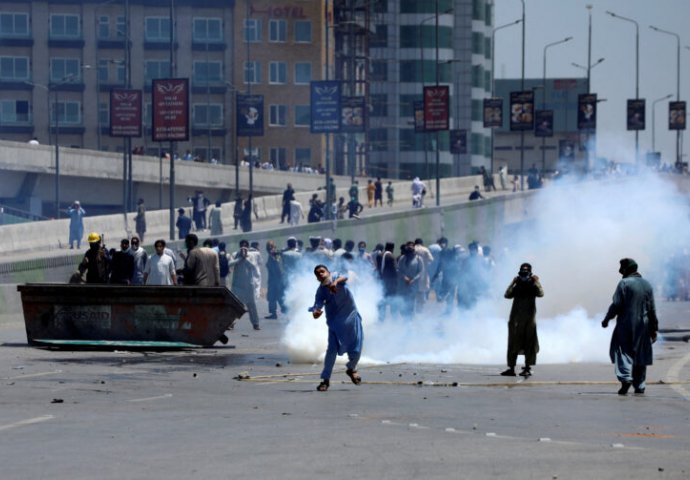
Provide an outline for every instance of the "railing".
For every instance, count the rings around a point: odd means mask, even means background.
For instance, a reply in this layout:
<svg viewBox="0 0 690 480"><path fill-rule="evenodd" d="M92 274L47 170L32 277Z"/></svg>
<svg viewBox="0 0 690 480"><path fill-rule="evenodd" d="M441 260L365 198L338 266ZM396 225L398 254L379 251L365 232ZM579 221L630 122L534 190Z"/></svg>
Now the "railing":
<svg viewBox="0 0 690 480"><path fill-rule="evenodd" d="M0 225L5 225L23 223L35 221L49 220L50 218L28 212L3 205L0 204Z"/></svg>

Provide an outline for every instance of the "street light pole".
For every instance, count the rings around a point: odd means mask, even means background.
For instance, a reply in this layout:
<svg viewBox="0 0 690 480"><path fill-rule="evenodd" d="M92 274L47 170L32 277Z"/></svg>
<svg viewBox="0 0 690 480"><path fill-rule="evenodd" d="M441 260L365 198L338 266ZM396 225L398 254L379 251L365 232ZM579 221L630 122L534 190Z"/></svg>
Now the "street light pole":
<svg viewBox="0 0 690 480"><path fill-rule="evenodd" d="M525 33L526 27L525 4L525 0L521 0L522 6L522 39L521 68L521 91L524 91L525 85ZM521 136L520 159L520 187L521 191L524 190L524 130L520 131Z"/></svg>
<svg viewBox="0 0 690 480"><path fill-rule="evenodd" d="M435 52L436 56L435 73L436 87L439 87L439 0L435 0L435 13L436 17L435 22ZM435 145L436 155L436 207L440 206L440 159L439 132L437 129L436 134L436 147Z"/></svg>
<svg viewBox="0 0 690 480"><path fill-rule="evenodd" d="M543 53L543 62L542 103L542 110L546 110L546 100L547 86L546 82L547 62L547 52L548 48L561 44L565 43L573 39L572 35L562 39L562 40L550 43L544 46ZM542 137L542 172L544 172L546 168L546 156L545 151L546 141L546 137Z"/></svg>
<svg viewBox="0 0 690 480"><path fill-rule="evenodd" d="M667 34L675 37L677 42L677 85L676 100L680 102L680 36L676 33L661 29L657 27L649 25L651 29L657 32ZM680 130L676 130L676 167L680 166L681 159L680 154Z"/></svg>
<svg viewBox="0 0 690 480"><path fill-rule="evenodd" d="M666 100L674 96L672 95L674 94L669 94L665 96L657 99L652 102L652 152L656 152L655 143L655 108L657 103L661 101Z"/></svg>
<svg viewBox="0 0 690 480"><path fill-rule="evenodd" d="M495 33L499 30L522 23L522 19L518 19L510 23L502 25L493 29L491 40L491 98L495 98ZM490 172L493 173L494 169L494 127L491 127L490 132L491 132L490 141L491 145L490 160Z"/></svg>
<svg viewBox="0 0 690 480"><path fill-rule="evenodd" d="M618 15L615 13L610 11L606 11L607 14L614 18L615 18L635 24L636 34L636 67L635 65L636 72L635 100L639 100L639 26L638 22L632 19ZM638 166L640 161L639 156L639 130L635 130L635 155L636 163Z"/></svg>

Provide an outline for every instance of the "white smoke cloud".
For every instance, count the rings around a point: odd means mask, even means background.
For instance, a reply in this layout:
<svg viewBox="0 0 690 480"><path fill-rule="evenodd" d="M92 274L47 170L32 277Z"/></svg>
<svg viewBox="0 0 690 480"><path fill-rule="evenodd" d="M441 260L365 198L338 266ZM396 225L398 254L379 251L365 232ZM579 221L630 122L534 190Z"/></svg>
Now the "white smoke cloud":
<svg viewBox="0 0 690 480"><path fill-rule="evenodd" d="M607 362L610 337L613 325L604 331L600 325L620 276L617 272L620 258L631 257L638 261L642 275L652 281L658 302L661 297L664 264L670 255L682 247L690 232L687 203L668 177L649 175L549 186L539 191L530 203L531 219L519 232L497 238L476 238L479 243L491 246L498 256L486 297L469 311L454 310L450 315L444 315L445 305L430 301L421 314L377 321L377 305L382 289L369 270L355 272L357 279L350 285L364 321L364 346L363 361L372 363L399 362L427 363L504 364L507 344L507 321L511 302L503 298L503 293L523 261L531 263L545 290L545 296L537 301L537 319L540 348L537 363ZM318 285L312 272L313 265L305 265L304 271L292 276L288 293L291 320L285 330L283 341L293 362L319 362L326 348L327 332L324 319L314 320L307 311ZM462 232L445 232L452 245L462 238ZM371 244L383 239L364 239Z"/></svg>

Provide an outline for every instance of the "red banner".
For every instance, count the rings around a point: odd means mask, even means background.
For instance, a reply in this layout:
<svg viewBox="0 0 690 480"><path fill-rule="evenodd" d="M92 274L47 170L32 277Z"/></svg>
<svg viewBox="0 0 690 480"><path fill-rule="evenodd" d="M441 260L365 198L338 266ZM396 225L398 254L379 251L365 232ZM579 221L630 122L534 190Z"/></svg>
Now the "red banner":
<svg viewBox="0 0 690 480"><path fill-rule="evenodd" d="M113 89L110 93L110 137L142 137L142 94L141 90Z"/></svg>
<svg viewBox="0 0 690 480"><path fill-rule="evenodd" d="M153 116L152 137L154 142L171 141L188 141L189 137L189 90L188 79L155 79L152 85L152 98Z"/></svg>
<svg viewBox="0 0 690 480"><path fill-rule="evenodd" d="M424 127L425 131L437 131L449 129L449 86L431 86L429 87L424 87Z"/></svg>

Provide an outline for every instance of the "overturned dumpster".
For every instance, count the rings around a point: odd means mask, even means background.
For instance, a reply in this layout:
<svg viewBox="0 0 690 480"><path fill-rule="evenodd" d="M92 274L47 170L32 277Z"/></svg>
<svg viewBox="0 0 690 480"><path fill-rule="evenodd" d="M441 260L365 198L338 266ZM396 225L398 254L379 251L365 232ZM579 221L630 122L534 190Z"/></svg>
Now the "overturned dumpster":
<svg viewBox="0 0 690 480"><path fill-rule="evenodd" d="M74 346L124 346L179 347L212 346L216 341L228 342L224 332L247 311L245 307L226 287L127 286L55 284L27 284L16 287L21 295L28 343L32 345Z"/></svg>

